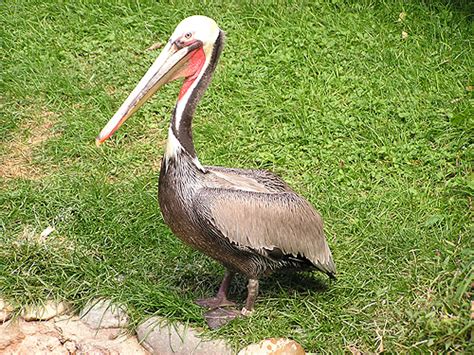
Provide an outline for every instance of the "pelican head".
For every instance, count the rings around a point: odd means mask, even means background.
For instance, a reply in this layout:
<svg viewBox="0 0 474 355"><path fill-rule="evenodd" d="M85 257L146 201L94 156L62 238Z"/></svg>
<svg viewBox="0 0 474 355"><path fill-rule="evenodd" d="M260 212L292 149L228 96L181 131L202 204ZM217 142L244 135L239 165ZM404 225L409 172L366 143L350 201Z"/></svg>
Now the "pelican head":
<svg viewBox="0 0 474 355"><path fill-rule="evenodd" d="M194 81L201 75L209 63L215 43L221 31L213 19L203 16L192 16L185 19L178 25L161 53L119 109L102 130L96 139L96 144L99 145L109 138L127 119L163 85L180 77L185 79L179 95L179 99L183 98Z"/></svg>

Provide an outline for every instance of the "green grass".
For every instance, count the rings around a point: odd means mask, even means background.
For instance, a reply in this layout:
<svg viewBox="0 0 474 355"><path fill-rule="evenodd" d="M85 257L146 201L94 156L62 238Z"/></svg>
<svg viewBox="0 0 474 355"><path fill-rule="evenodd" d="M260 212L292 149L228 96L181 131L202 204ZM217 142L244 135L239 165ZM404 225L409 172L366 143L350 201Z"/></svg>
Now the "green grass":
<svg viewBox="0 0 474 355"><path fill-rule="evenodd" d="M390 352L453 351L472 350L470 307L473 259L473 210L474 65L472 8L461 1L436 1L427 2L323 1L283 5L231 1L227 3L156 3L151 1L115 4L84 2L9 1L2 5L2 70L0 198L0 287L2 296L21 305L47 298L67 299L79 307L91 297L105 296L127 305L135 324L153 313L204 327L203 312L192 300L215 292L223 272L222 266L181 244L164 224L157 203L157 171L179 83L167 86L136 114L104 147L96 148L93 140L159 53L144 50L154 42L166 40L180 20L195 13L212 16L227 33L227 44L212 84L196 112L195 145L203 164L269 169L278 173L316 206L325 218L325 229L338 269L338 282L330 282L320 273L264 279L255 315L230 324L208 336L227 338L237 348L265 337L286 336L296 339L308 350L322 352L349 351L350 347L374 353L382 347ZM232 297L242 302L246 292L243 278L232 288ZM58 229L45 242L38 241L38 234L51 223Z"/></svg>

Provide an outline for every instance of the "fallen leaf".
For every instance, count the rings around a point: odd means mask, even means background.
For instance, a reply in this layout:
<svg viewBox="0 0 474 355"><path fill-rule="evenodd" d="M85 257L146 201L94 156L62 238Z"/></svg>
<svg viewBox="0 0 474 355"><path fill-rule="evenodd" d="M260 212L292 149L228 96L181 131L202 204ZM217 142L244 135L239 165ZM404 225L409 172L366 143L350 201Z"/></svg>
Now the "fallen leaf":
<svg viewBox="0 0 474 355"><path fill-rule="evenodd" d="M406 13L405 12L401 12L399 15L399 17L398 21L402 22L404 21L406 17Z"/></svg>
<svg viewBox="0 0 474 355"><path fill-rule="evenodd" d="M354 346L352 345L351 344L348 348L351 353L351 354L356 355L361 355L362 353L361 351Z"/></svg>
<svg viewBox="0 0 474 355"><path fill-rule="evenodd" d="M164 45L163 44L162 42L157 42L151 45L151 46L147 48L147 51L152 51L160 48Z"/></svg>
<svg viewBox="0 0 474 355"><path fill-rule="evenodd" d="M408 37L408 33L404 31L403 30L401 35L402 39L407 39Z"/></svg>
<svg viewBox="0 0 474 355"><path fill-rule="evenodd" d="M55 229L54 227L50 226L49 226L41 232L40 236L43 240L44 239L50 235Z"/></svg>

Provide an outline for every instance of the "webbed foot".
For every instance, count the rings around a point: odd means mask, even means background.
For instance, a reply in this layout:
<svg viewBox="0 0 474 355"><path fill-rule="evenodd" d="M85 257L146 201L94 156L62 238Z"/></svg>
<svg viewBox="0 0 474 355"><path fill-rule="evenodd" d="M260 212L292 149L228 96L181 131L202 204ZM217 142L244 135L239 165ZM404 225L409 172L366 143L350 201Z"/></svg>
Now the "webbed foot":
<svg viewBox="0 0 474 355"><path fill-rule="evenodd" d="M212 309L211 310L222 307L232 307L237 305L233 302L224 297L211 297L213 298L199 299L194 302L201 307Z"/></svg>
<svg viewBox="0 0 474 355"><path fill-rule="evenodd" d="M212 329L216 329L221 327L236 318L242 316L242 312L235 309L217 308L209 311L204 314L204 317L208 325Z"/></svg>

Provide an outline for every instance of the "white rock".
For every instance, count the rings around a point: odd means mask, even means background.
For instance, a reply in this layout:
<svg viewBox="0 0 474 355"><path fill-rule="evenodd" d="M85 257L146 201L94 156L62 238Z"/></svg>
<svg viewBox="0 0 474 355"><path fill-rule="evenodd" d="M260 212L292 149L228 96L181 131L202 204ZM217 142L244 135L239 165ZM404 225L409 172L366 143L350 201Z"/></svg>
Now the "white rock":
<svg viewBox="0 0 474 355"><path fill-rule="evenodd" d="M50 323L45 321L37 322L28 322L20 320L13 322L9 322L0 327L0 337L9 336L9 341L0 345L0 353L11 354L47 354L60 355L67 354L62 349L60 338L60 335L57 330L50 326Z"/></svg>
<svg viewBox="0 0 474 355"><path fill-rule="evenodd" d="M76 316L70 317L63 316L55 319L55 327L60 329L64 340L68 339L70 343L65 345L71 350L75 348L78 354L82 353L91 354L147 354L146 350L140 345L135 337L128 334L122 329L112 328L94 330L89 327Z"/></svg>
<svg viewBox="0 0 474 355"><path fill-rule="evenodd" d="M27 321L40 320L48 320L54 317L62 314L68 309L67 305L63 302L57 302L50 300L43 305L29 305L25 306L21 313L22 318Z"/></svg>
<svg viewBox="0 0 474 355"><path fill-rule="evenodd" d="M89 302L80 313L81 320L93 329L106 328L115 328L124 327L128 324L129 318L123 306L116 305L112 304L110 300L97 299Z"/></svg>
<svg viewBox="0 0 474 355"><path fill-rule="evenodd" d="M12 315L13 310L14 310L13 306L6 302L2 299L0 297L0 324L10 319Z"/></svg>
<svg viewBox="0 0 474 355"><path fill-rule="evenodd" d="M95 355L110 354L131 354L144 355L148 354L144 348L140 346L136 338L125 333L120 333L120 329L105 329L93 330L81 321L75 316L60 316L48 321L35 321L27 322L21 319L6 322L0 326L0 354L59 354L63 355L72 354L91 354Z"/></svg>
<svg viewBox="0 0 474 355"><path fill-rule="evenodd" d="M26 337L19 329L15 324L10 325L11 321L10 322L6 322L0 325L0 355L5 353L13 347L17 343L22 341ZM12 353L14 352L9 352Z"/></svg>
<svg viewBox="0 0 474 355"><path fill-rule="evenodd" d="M306 354L302 346L298 343L290 339L284 338L270 338L261 341L258 343L250 345L239 351L238 355L304 355Z"/></svg>
<svg viewBox="0 0 474 355"><path fill-rule="evenodd" d="M144 347L153 354L168 355L186 355L190 354L197 355L203 354L208 355L223 355L232 354L231 348L225 341L221 340L206 341L198 337L198 332L179 323L172 325L167 325L162 318L156 317L152 317L137 327L137 335L138 339L142 345Z"/></svg>

